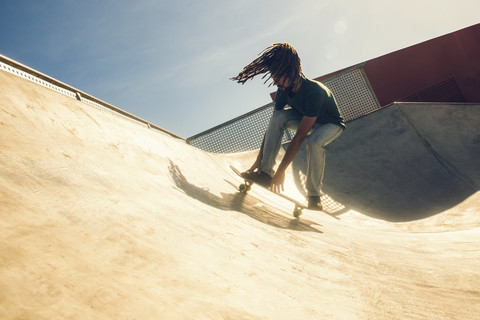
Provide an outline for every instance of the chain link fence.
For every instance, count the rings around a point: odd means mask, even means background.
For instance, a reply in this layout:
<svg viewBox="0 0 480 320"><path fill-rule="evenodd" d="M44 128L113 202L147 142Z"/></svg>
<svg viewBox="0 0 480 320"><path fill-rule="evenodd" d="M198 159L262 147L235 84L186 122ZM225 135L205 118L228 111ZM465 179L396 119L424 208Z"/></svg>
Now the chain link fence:
<svg viewBox="0 0 480 320"><path fill-rule="evenodd" d="M187 139L187 143L206 151L213 153L233 153L254 150L259 148L268 125L274 106L273 102L222 124L198 134ZM380 105L369 83L363 68L362 64L323 80L321 82L325 84L333 93L339 106L340 111L345 120L348 122L380 109ZM283 138L284 143L288 142L293 136L295 132L287 131Z"/></svg>

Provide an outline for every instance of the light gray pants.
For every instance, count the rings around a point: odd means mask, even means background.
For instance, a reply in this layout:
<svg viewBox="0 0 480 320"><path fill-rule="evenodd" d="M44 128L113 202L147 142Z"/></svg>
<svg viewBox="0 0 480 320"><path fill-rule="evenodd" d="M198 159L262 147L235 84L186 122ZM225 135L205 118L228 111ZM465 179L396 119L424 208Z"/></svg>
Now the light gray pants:
<svg viewBox="0 0 480 320"><path fill-rule="evenodd" d="M302 144L302 145L293 162L294 172L297 186L300 182L303 187L301 191L306 193L307 196L320 196L325 166L325 151L324 147L337 138L343 132L343 128L334 124L321 124L315 123ZM280 149L283 136L286 129L296 130L303 116L302 114L294 109L280 110L273 113L268 127L266 133L261 166L261 171L273 176L276 159ZM302 173L306 177L305 181L301 181L300 174Z"/></svg>

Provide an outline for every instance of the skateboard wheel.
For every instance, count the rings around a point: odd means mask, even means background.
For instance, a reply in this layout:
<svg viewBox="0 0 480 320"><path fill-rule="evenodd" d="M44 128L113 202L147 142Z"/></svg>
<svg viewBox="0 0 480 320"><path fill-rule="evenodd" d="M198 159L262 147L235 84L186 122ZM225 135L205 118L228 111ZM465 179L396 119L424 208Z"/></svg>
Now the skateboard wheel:
<svg viewBox="0 0 480 320"><path fill-rule="evenodd" d="M248 186L245 184L241 184L239 187L239 191L243 193L245 193L249 190L249 186Z"/></svg>
<svg viewBox="0 0 480 320"><path fill-rule="evenodd" d="M293 213L294 217L297 218L302 214L302 210L298 209L295 209Z"/></svg>

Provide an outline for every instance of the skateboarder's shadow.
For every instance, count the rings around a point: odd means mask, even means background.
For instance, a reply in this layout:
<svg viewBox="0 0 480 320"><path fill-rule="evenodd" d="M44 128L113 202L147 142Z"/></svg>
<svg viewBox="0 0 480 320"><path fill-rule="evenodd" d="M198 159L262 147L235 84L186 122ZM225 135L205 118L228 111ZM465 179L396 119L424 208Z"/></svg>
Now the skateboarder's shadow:
<svg viewBox="0 0 480 320"><path fill-rule="evenodd" d="M307 231L320 233L324 233L311 225L319 226L318 223L302 219L296 219L284 217L278 213L278 209L272 207L262 202L251 195L239 192L231 193L221 193L221 197L210 192L208 188L199 187L189 182L180 169L174 162L170 160L169 173L171 179L175 186L189 196L208 205L224 211L235 211L243 213L256 220L275 227L283 229L289 229L299 231Z"/></svg>

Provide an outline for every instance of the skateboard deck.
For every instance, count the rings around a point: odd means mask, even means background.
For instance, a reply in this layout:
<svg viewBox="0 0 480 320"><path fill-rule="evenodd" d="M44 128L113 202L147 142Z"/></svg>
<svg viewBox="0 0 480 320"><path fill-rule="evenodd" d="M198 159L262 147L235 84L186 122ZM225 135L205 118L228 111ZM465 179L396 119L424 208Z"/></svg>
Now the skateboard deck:
<svg viewBox="0 0 480 320"><path fill-rule="evenodd" d="M293 214L295 218L298 218L302 213L303 209L304 209L308 208L303 204L296 200L285 195L280 193L276 193L269 189L259 184L257 184L253 181L245 178L241 176L241 172L233 166L231 164L230 167L239 177L241 177L244 181L245 182L239 185L238 190L243 193L247 193L251 188L252 185L255 184L289 201L293 203L295 207L294 206Z"/></svg>

